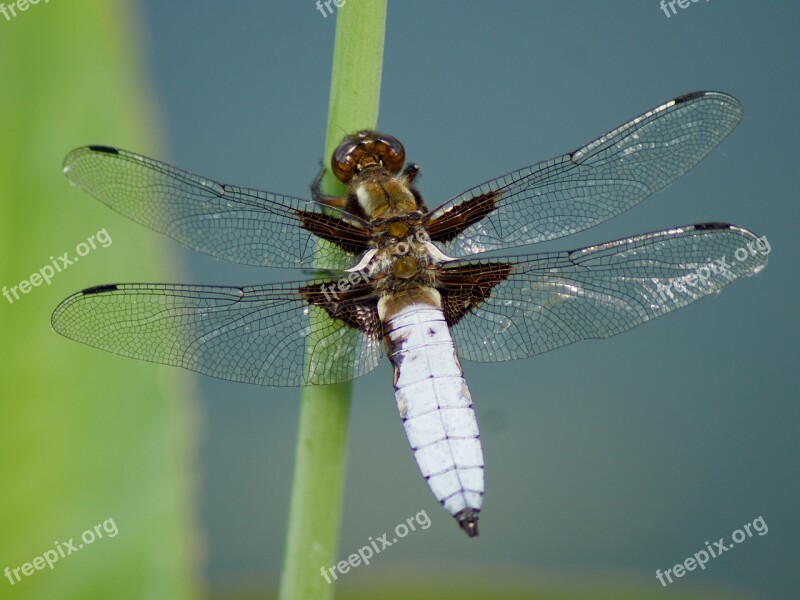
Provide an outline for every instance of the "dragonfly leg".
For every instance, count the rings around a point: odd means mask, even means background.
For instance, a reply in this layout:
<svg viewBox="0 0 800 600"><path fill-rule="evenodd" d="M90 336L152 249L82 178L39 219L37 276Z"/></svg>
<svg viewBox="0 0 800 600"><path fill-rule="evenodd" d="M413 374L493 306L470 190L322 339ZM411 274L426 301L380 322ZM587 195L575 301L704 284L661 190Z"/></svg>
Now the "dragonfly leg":
<svg viewBox="0 0 800 600"><path fill-rule="evenodd" d="M403 169L402 174L407 180L410 185L420 172L420 166L416 163L410 163Z"/></svg>
<svg viewBox="0 0 800 600"><path fill-rule="evenodd" d="M323 165L311 185L311 189L312 199L316 202L342 209L345 208L347 201L347 197L332 196L323 194L321 190L321 181L326 171L326 167Z"/></svg>

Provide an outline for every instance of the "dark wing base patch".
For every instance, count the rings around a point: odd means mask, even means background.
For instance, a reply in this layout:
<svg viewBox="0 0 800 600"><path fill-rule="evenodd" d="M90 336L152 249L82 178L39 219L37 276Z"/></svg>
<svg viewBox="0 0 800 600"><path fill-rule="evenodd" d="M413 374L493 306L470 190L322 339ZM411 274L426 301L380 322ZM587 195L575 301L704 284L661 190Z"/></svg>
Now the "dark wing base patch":
<svg viewBox="0 0 800 600"><path fill-rule="evenodd" d="M346 292L336 291L337 281L310 284L299 288L298 292L305 301L324 310L332 319L337 320L352 328L359 330L371 339L380 340L383 334L382 326L377 309L377 298L372 298L373 290L368 284L363 283L352 287Z"/></svg>
<svg viewBox="0 0 800 600"><path fill-rule="evenodd" d="M350 255L356 256L367 249L370 235L368 231L335 217L307 211L298 210L297 215L301 222L301 228L325 240L334 244Z"/></svg>
<svg viewBox="0 0 800 600"><path fill-rule="evenodd" d="M443 311L448 324L452 327L458 323L462 318L489 298L493 288L507 279L514 269L512 264L500 262L476 263L443 269L438 275L438 290L441 294Z"/></svg>
<svg viewBox="0 0 800 600"><path fill-rule="evenodd" d="M446 243L452 240L471 225L478 222L496 209L498 199L501 194L500 189L473 196L444 210L439 216L429 221L426 225L426 230L433 241Z"/></svg>

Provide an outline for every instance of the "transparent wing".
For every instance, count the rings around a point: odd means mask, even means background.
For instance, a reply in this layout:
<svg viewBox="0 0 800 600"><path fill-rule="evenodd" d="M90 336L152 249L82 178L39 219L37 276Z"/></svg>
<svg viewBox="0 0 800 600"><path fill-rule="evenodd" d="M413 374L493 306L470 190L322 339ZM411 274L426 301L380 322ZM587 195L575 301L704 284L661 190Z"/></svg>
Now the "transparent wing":
<svg viewBox="0 0 800 600"><path fill-rule="evenodd" d="M298 268L315 266L332 269L345 269L353 264L353 255L361 250L368 236L363 221L336 208L297 198L223 184L124 150L102 146L86 146L71 151L64 159L64 172L70 181L119 213L152 229L167 235L191 248L231 262L260 266ZM336 241L339 248L334 252L318 243L317 235Z"/></svg>
<svg viewBox="0 0 800 600"><path fill-rule="evenodd" d="M55 330L68 338L127 357L181 367L222 379L271 386L292 386L337 383L364 375L376 367L383 355L378 318L365 319L365 332L333 320L307 303L309 293L315 294L319 284L330 282L319 281L298 285L285 284L244 287L199 286L170 284L124 284L100 286L84 290L65 299L52 314L52 324ZM306 367L306 345L313 346L314 358ZM346 310L348 303L345 299L341 307Z"/></svg>
<svg viewBox="0 0 800 600"><path fill-rule="evenodd" d="M682 227L636 236L568 252L545 253L519 257L453 262L452 266L467 273L472 270L490 280L492 271L510 275L492 288L487 300L476 307L452 328L459 355L467 360L489 362L517 359L545 352L584 339L610 337L720 290L742 276L755 274L765 266L770 248L767 239L733 225L710 223Z"/></svg>
<svg viewBox="0 0 800 600"><path fill-rule="evenodd" d="M456 258L476 253L536 243L568 235L591 227L620 214L671 183L699 162L737 126L742 117L742 107L735 98L719 92L696 92L675 99L636 118L569 154L515 171L470 189L430 212L428 230L439 232L446 253Z"/></svg>

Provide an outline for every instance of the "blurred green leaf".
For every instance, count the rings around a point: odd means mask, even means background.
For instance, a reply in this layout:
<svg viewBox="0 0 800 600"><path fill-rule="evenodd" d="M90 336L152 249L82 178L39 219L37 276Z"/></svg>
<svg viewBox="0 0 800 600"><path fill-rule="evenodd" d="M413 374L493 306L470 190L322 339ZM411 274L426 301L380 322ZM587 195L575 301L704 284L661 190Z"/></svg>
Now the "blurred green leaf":
<svg viewBox="0 0 800 600"><path fill-rule="evenodd" d="M114 144L159 156L153 106L139 59L137 19L128 2L38 2L9 20L0 15L0 181L0 287L17 285L65 252L74 257L77 245L104 228L113 243L96 249L12 303L0 295L0 449L3 489L0 505L0 570L18 568L73 537L76 547L84 531L112 518L119 534L104 537L13 585L4 575L0 580L0 597L47 599L175 599L197 597L197 560L191 471L197 418L188 401L190 388L183 373L102 353L60 337L50 329L49 316L62 298L89 285L130 280L182 280L165 251L166 240L124 219L80 191L71 188L61 173L62 157L73 147L90 143Z"/></svg>

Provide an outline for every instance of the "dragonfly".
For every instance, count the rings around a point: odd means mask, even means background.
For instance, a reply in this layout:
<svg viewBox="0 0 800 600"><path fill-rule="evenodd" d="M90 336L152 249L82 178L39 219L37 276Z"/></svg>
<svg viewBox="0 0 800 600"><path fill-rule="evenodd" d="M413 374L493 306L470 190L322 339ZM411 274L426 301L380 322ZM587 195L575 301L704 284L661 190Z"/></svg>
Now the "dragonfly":
<svg viewBox="0 0 800 600"><path fill-rule="evenodd" d="M585 339L608 338L718 291L736 279L757 273L766 266L766 253L756 251L765 238L732 224L712 222L678 226L567 251L495 256L495 252L547 241L585 230L625 212L680 177L712 151L740 123L743 108L735 98L722 92L702 91L683 95L654 108L567 154L511 172L464 191L431 210L414 184L420 166L406 162L404 146L393 136L366 129L346 136L331 157L330 170L348 189L342 197L323 195L317 177L309 200L221 183L125 150L104 146L87 146L70 151L63 169L69 181L121 214L194 249L231 262L257 266L314 270L314 279L298 282L246 286L122 283L94 286L67 297L52 313L52 328L66 337L123 356L180 367L225 380L268 386L325 385L348 381L373 371L386 353L392 365L395 400L413 456L434 497L470 537L478 536L478 520L484 497L484 461L477 420L460 361L493 362L527 358Z"/></svg>

